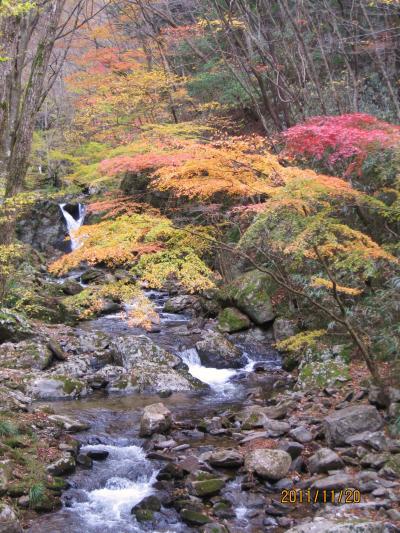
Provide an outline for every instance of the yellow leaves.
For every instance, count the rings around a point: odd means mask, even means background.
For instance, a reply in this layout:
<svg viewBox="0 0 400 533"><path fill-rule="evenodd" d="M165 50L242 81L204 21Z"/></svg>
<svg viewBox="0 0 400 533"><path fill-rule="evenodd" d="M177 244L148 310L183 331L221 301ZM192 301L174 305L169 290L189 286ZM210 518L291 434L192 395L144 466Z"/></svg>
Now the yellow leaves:
<svg viewBox="0 0 400 533"><path fill-rule="evenodd" d="M323 278L318 277L314 277L311 282L309 286L316 287L322 287L330 289L334 287L332 282ZM362 290L357 288L347 287L340 285L335 286L337 292L342 293L353 296L357 296L362 294Z"/></svg>
<svg viewBox="0 0 400 533"><path fill-rule="evenodd" d="M321 329L319 330L314 330L302 332L276 343L276 348L279 350L291 352L295 352L307 349L308 348L313 348L316 346L318 339L326 334L326 329Z"/></svg>

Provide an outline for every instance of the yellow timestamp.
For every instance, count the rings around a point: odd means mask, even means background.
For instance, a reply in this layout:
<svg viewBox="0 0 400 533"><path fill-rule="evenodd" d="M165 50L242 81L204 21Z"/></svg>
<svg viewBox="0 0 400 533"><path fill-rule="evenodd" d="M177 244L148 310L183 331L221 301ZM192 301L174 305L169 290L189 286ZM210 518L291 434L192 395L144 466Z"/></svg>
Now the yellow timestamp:
<svg viewBox="0 0 400 533"><path fill-rule="evenodd" d="M299 489L300 490L292 489L285 489L281 491L281 498L280 500L282 504L304 504L321 503L344 504L354 504L361 503L361 494L358 489L350 488L338 490L305 489L307 490Z"/></svg>

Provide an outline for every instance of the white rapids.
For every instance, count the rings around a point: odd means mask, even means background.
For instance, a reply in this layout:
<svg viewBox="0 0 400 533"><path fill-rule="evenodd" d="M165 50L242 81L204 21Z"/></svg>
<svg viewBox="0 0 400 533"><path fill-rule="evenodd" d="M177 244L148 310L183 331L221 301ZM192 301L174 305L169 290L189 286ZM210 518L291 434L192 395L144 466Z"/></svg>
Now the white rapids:
<svg viewBox="0 0 400 533"><path fill-rule="evenodd" d="M81 239L78 237L76 235L77 230L81 227L84 221L85 215L85 206L82 204L78 204L78 219L76 219L65 209L66 203L60 204L59 205L62 212L67 225L68 233L70 238L71 246L71 252L79 247L81 243Z"/></svg>

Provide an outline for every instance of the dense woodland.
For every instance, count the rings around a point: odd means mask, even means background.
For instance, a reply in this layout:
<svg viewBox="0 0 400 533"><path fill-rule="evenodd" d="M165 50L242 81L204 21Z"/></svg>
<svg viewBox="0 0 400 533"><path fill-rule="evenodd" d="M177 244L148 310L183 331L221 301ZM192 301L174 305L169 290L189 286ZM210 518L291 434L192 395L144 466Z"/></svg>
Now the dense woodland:
<svg viewBox="0 0 400 533"><path fill-rule="evenodd" d="M43 325L62 321L49 311L48 288L39 276L63 277L82 267L109 271L111 275L75 294L51 295L67 322L88 320L101 314L105 300L139 302L128 320L149 330L157 319L153 306L142 291L144 287L161 290L173 286L181 293L202 297L211 293L222 307L218 319L231 333L237 321L249 319L236 314L232 290L249 271L262 278L267 300L283 329L275 340L287 370L297 372L305 382L314 375L318 387L327 386L321 376L359 377L378 386L384 396L390 387L400 386L400 6L397 0L89 0L7 0L0 4L0 343L10 339L2 338L2 323L12 318ZM34 245L24 235L28 221L41 216L48 205L85 203L86 221L74 235L80 245L66 254L44 242ZM389 424L400 429L399 409ZM122 270L131 276L116 276Z"/></svg>

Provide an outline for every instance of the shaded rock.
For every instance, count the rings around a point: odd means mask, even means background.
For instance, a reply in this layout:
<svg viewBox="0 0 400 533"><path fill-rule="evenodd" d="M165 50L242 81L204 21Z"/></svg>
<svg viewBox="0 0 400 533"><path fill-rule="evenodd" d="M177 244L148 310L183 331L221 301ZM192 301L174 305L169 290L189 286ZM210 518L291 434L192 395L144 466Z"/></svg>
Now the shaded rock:
<svg viewBox="0 0 400 533"><path fill-rule="evenodd" d="M282 450L256 449L248 453L245 458L245 466L248 472L256 474L263 478L274 480L279 480L285 477L289 470L292 460L289 454Z"/></svg>
<svg viewBox="0 0 400 533"><path fill-rule="evenodd" d="M242 354L241 350L220 333L212 331L206 331L207 337L204 339L196 343L196 348L201 361L204 366L216 368L240 368L245 366L247 359Z"/></svg>
<svg viewBox="0 0 400 533"><path fill-rule="evenodd" d="M104 282L105 280L106 275L105 271L98 269L93 268L89 268L88 270L84 272L81 276L81 281L86 284L100 284Z"/></svg>
<svg viewBox="0 0 400 533"><path fill-rule="evenodd" d="M371 448L377 451L383 451L388 449L388 442L385 435L383 431L372 432L370 431L366 431L364 432L355 434L350 436L346 438L346 444L353 446L366 446Z"/></svg>
<svg viewBox="0 0 400 533"><path fill-rule="evenodd" d="M322 473L338 469L343 468L344 465L342 460L338 454L332 450L328 448L320 448L315 454L311 456L308 462L308 468L311 473Z"/></svg>
<svg viewBox="0 0 400 533"><path fill-rule="evenodd" d="M74 471L76 466L75 458L69 454L64 454L61 458L46 467L48 473L54 476L60 476L65 475Z"/></svg>
<svg viewBox="0 0 400 533"><path fill-rule="evenodd" d="M232 304L249 317L255 324L260 325L270 322L275 318L271 297L275 290L275 287L269 276L257 270L253 270L244 274L222 289L220 296L222 300Z"/></svg>
<svg viewBox="0 0 400 533"><path fill-rule="evenodd" d="M212 523L207 524L202 528L201 532L204 533L228 533L228 531L225 526L222 525L214 522Z"/></svg>
<svg viewBox="0 0 400 533"><path fill-rule="evenodd" d="M213 451L211 455L208 460L208 461L211 466L219 468L237 468L243 465L244 461L242 454L235 450L225 449Z"/></svg>
<svg viewBox="0 0 400 533"><path fill-rule="evenodd" d="M288 441L284 441L279 443L279 449L281 449L286 452L290 455L292 459L295 459L300 456L303 450L304 450L304 446L298 442Z"/></svg>
<svg viewBox="0 0 400 533"><path fill-rule="evenodd" d="M161 403L155 403L157 404L152 404L145 407L140 423L140 437L148 437L155 433L164 433L170 429L172 422L172 413Z"/></svg>
<svg viewBox="0 0 400 533"><path fill-rule="evenodd" d="M317 518L312 521L306 522L301 525L296 526L288 530L287 533L385 533L389 531L385 527L385 525L381 522L376 522L360 520L357 516L352 520L332 520L321 518Z"/></svg>
<svg viewBox="0 0 400 533"><path fill-rule="evenodd" d="M87 450L87 455L91 458L96 461L100 461L104 460L109 456L109 452L106 450L97 449L93 449L88 451Z"/></svg>
<svg viewBox="0 0 400 533"><path fill-rule="evenodd" d="M161 507L161 503L159 499L153 495L149 495L151 496L146 497L138 504L131 509L131 514L134 514L138 522L145 522L154 519L154 512L160 511Z"/></svg>
<svg viewBox="0 0 400 533"><path fill-rule="evenodd" d="M331 475L317 480L313 482L311 486L313 489L326 490L338 490L346 488L358 488L358 481L354 476L347 474L343 472Z"/></svg>
<svg viewBox="0 0 400 533"><path fill-rule="evenodd" d="M68 358L67 354L64 351L60 345L55 339L51 338L50 338L47 343L47 347L52 353L55 358L60 361L66 361Z"/></svg>
<svg viewBox="0 0 400 533"><path fill-rule="evenodd" d="M198 314L201 310L201 303L198 297L193 295L180 295L168 299L164 305L163 311L169 313L175 313L179 314L185 311L189 311L193 314Z"/></svg>
<svg viewBox="0 0 400 533"><path fill-rule="evenodd" d="M27 338L33 335L34 331L28 321L22 316L8 309L0 308L0 343L6 341L12 341L16 342Z"/></svg>
<svg viewBox="0 0 400 533"><path fill-rule="evenodd" d="M293 438L299 442L304 444L312 441L313 440L313 436L312 434L307 428L303 426L299 426L289 432L289 435Z"/></svg>
<svg viewBox="0 0 400 533"><path fill-rule="evenodd" d="M92 468L93 464L93 460L92 459L88 454L84 453L79 453L76 458L76 463L85 468Z"/></svg>
<svg viewBox="0 0 400 533"><path fill-rule="evenodd" d="M232 333L243 330L249 328L251 324L250 319L236 308L229 307L224 309L219 313L218 318L218 329L222 332L228 333Z"/></svg>
<svg viewBox="0 0 400 533"><path fill-rule="evenodd" d="M0 503L0 533L23 533L23 531L16 514L10 505L4 503Z"/></svg>
<svg viewBox="0 0 400 533"><path fill-rule="evenodd" d="M66 430L67 432L74 433L82 431L89 429L90 424L73 419L68 416L64 415L50 415L48 418L59 426Z"/></svg>
<svg viewBox="0 0 400 533"><path fill-rule="evenodd" d="M389 405L391 400L389 394L380 387L375 386L371 386L369 390L368 397L369 402L374 405L381 408L387 408Z"/></svg>
<svg viewBox="0 0 400 533"><path fill-rule="evenodd" d="M61 290L67 295L76 295L83 291L83 288L80 283L72 279L66 279L60 286Z"/></svg>
<svg viewBox="0 0 400 533"><path fill-rule="evenodd" d="M292 320L281 318L276 318L273 324L273 330L275 341L279 342L293 336L298 332L298 328L296 322Z"/></svg>
<svg viewBox="0 0 400 533"><path fill-rule="evenodd" d="M211 522L211 519L206 515L205 514L194 511L187 509L183 509L180 511L180 515L183 521L189 525L194 526L201 526L210 522Z"/></svg>
<svg viewBox="0 0 400 533"><path fill-rule="evenodd" d="M330 447L339 446L345 444L347 439L351 436L366 431L375 431L380 429L383 425L383 421L381 416L375 407L371 405L357 405L342 409L330 415L324 419L323 424L326 439Z"/></svg>
<svg viewBox="0 0 400 533"><path fill-rule="evenodd" d="M292 400L284 400L273 406L265 407L264 412L268 418L275 419L281 419L287 416L288 413L296 406L296 402Z"/></svg>

